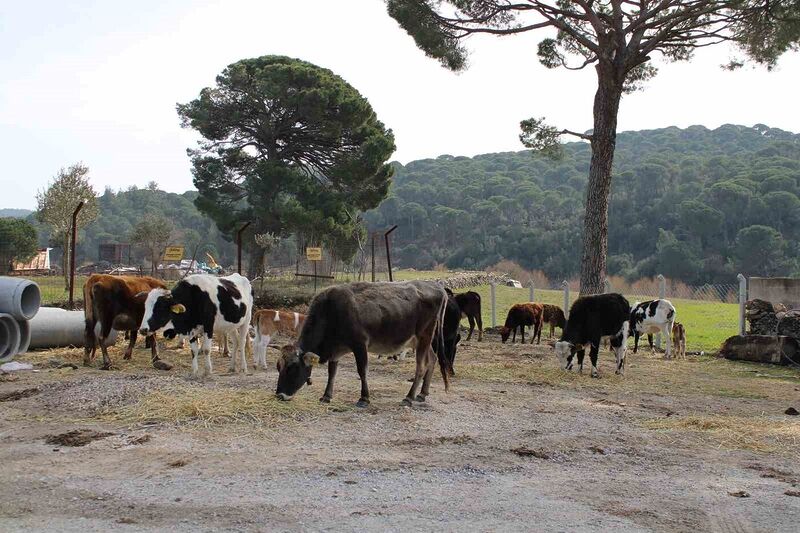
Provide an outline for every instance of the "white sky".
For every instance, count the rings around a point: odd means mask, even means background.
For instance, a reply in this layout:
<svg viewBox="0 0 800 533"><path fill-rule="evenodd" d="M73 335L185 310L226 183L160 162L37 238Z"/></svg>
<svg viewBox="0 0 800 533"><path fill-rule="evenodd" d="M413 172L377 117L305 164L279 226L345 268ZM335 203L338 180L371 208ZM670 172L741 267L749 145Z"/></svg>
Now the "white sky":
<svg viewBox="0 0 800 533"><path fill-rule="evenodd" d="M92 182L99 193L108 185L115 189L157 181L164 190L182 192L193 187L185 149L194 145L194 134L180 128L174 104L191 100L227 65L243 58L277 53L300 58L335 71L367 97L383 122L394 131L398 149L393 158L402 162L444 154L465 155L523 149L518 140L520 119L545 115L552 124L583 132L591 126L591 106L595 85L594 72L547 71L535 59L536 43L542 34L503 38L481 37L471 40L471 69L455 75L424 55L386 13L383 0L237 0L194 2L187 0L141 0L137 2L78 1L18 2L4 1L0 26L0 207L35 208L35 193L46 185L59 168L79 160L90 166ZM759 123L792 131L800 131L800 56L784 56L776 73L754 68L729 74L718 67L729 58L730 50L719 47L704 50L693 62L665 66L645 91L623 98L619 131L700 124L713 128L725 123L751 125Z"/></svg>

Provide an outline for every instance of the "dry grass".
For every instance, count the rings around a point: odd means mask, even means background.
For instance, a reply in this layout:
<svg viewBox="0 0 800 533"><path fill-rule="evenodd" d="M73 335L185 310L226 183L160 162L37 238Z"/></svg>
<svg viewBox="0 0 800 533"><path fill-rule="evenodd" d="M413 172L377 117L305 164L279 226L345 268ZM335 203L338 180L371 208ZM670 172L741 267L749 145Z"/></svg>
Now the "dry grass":
<svg viewBox="0 0 800 533"><path fill-rule="evenodd" d="M276 399L274 393L262 388L250 388L246 389L227 387L211 388L202 386L181 385L147 393L135 403L115 409L103 414L100 418L128 424L163 423L179 426L189 425L207 428L227 424L244 424L269 428L294 420L308 420L332 410L341 411L348 408L344 406L331 407L319 403L316 398L299 396L290 402L283 402Z"/></svg>
<svg viewBox="0 0 800 533"><path fill-rule="evenodd" d="M643 422L644 427L661 432L679 432L683 436L689 434L706 443L726 449L741 449L765 453L787 453L800 459L800 422L781 420L764 417L711 416L693 415L693 416L650 419Z"/></svg>

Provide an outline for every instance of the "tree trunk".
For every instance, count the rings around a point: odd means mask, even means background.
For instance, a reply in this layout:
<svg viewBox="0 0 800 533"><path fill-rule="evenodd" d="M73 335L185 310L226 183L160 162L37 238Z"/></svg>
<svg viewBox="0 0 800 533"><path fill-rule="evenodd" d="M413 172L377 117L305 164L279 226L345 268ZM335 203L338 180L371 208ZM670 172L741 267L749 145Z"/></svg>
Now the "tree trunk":
<svg viewBox="0 0 800 533"><path fill-rule="evenodd" d="M608 239L608 210L613 162L616 140L617 118L622 91L622 84L616 81L610 67L598 66L598 87L595 97L593 110L594 118L594 126L591 143L592 153L586 197L580 288L580 295L599 294L603 292L606 270Z"/></svg>
<svg viewBox="0 0 800 533"><path fill-rule="evenodd" d="M248 254L248 261L246 267L246 274L249 280L254 279L263 272L264 259L266 254L266 250L256 245L253 244Z"/></svg>

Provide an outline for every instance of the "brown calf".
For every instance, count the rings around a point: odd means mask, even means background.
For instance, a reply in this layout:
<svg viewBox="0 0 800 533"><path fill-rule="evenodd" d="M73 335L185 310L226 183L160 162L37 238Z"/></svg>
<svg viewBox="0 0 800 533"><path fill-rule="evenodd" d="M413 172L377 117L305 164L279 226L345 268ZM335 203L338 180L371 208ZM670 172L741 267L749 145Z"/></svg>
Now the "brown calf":
<svg viewBox="0 0 800 533"><path fill-rule="evenodd" d="M549 338L552 338L556 327L562 328L562 333L566 323L565 315L563 311L559 306L551 304L542 304L543 311L542 318L543 325L545 324L549 324L550 330ZM539 342L540 340L540 333L539 335Z"/></svg>
<svg viewBox="0 0 800 533"><path fill-rule="evenodd" d="M101 274L93 274L87 280L84 286L85 342L84 365L89 366L95 355L97 340L95 333L95 325L100 322L100 335L99 342L103 357L102 369L108 370L111 366L105 343L112 329L128 332L130 341L124 353L124 359L130 359L137 336L138 329L144 314L144 298L137 298L137 294L157 288L166 288L162 281L150 277L120 276ZM153 364L156 368L165 369L170 365L158 360L157 345L154 338L150 344Z"/></svg>
<svg viewBox="0 0 800 533"><path fill-rule="evenodd" d="M455 294L448 288L444 288L448 295L454 297L461 313L461 318L467 318L469 323L469 332L466 340L469 341L475 328L476 322L478 327L478 342L482 341L482 330L481 299L479 294L473 291L468 291L464 293Z"/></svg>
<svg viewBox="0 0 800 533"><path fill-rule="evenodd" d="M531 341L531 345L538 334L541 334L543 308L541 304L529 302L531 303L514 304L509 311L504 325L501 329L501 339L504 344L508 338L513 332L512 343L515 342L516 331L519 326L522 334L522 343L524 343L524 330L525 326L533 326L534 332Z"/></svg>
<svg viewBox="0 0 800 533"><path fill-rule="evenodd" d="M266 309L255 312L252 321L255 331L255 337L253 349L254 365L259 369L266 369L266 350L273 336L278 334L297 339L307 316L299 313Z"/></svg>
<svg viewBox="0 0 800 533"><path fill-rule="evenodd" d="M673 350L675 353L674 357L676 358L680 356L686 359L686 338L684 326L678 322L674 322L672 329L672 338Z"/></svg>

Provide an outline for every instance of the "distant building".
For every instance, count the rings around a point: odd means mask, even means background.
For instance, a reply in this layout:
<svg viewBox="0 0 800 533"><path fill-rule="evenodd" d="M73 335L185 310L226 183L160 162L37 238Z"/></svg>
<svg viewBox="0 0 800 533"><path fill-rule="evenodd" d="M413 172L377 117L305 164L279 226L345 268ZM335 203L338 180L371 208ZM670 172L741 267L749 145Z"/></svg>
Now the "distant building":
<svg viewBox="0 0 800 533"><path fill-rule="evenodd" d="M39 271L45 272L49 271L51 267L50 258L50 251L52 248L42 248L38 249L36 254L29 262L15 262L13 269L15 273L33 273Z"/></svg>
<svg viewBox="0 0 800 533"><path fill-rule="evenodd" d="M105 243L99 245L99 261L101 262L105 261L113 265L130 264L131 254L131 248L130 244L124 243Z"/></svg>

